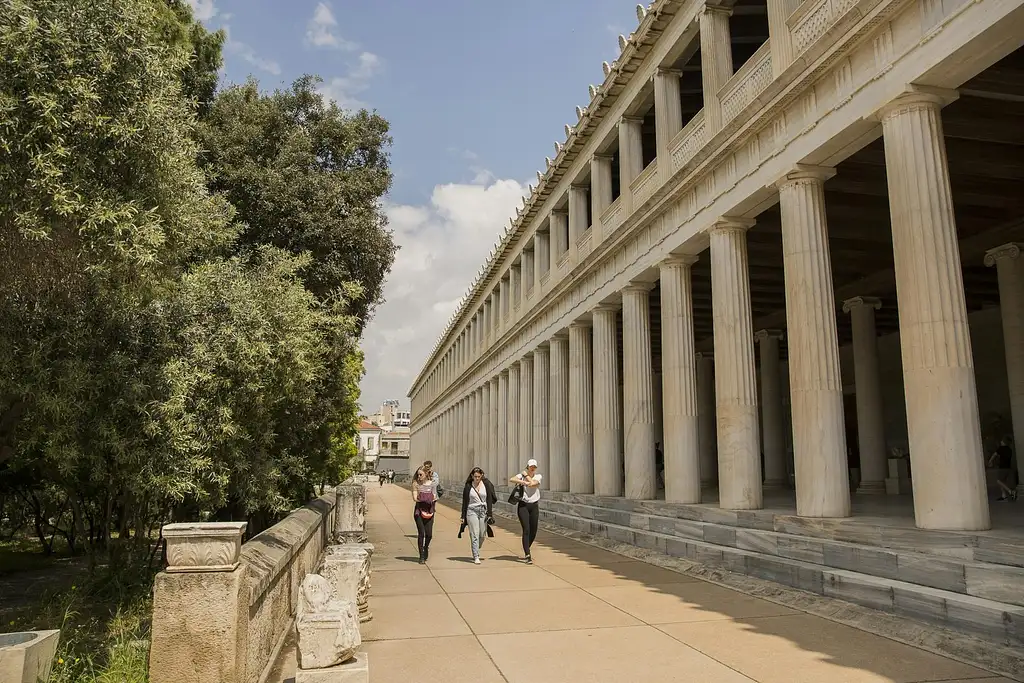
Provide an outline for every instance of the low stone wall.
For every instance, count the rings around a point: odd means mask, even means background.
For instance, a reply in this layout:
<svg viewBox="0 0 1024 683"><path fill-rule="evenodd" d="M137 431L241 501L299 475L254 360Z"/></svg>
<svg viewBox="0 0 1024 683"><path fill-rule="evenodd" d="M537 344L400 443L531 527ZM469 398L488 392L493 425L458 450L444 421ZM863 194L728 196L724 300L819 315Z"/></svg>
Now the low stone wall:
<svg viewBox="0 0 1024 683"><path fill-rule="evenodd" d="M168 568L156 577L150 659L150 683L258 683L264 679L295 617L301 582L307 574L315 572L335 529L336 493L333 489L242 545L243 523L190 523L167 525L164 530L168 545Z"/></svg>

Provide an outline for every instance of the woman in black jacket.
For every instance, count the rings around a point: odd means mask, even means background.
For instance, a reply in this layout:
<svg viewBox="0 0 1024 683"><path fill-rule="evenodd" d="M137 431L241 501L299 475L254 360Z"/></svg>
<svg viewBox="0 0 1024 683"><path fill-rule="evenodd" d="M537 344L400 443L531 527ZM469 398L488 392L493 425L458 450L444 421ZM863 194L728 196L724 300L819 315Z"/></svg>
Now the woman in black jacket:
<svg viewBox="0 0 1024 683"><path fill-rule="evenodd" d="M495 490L492 484L486 477L482 469L474 466L466 482L462 497L461 524L469 527L473 560L475 564L480 564L479 551L483 544L489 524L493 523L493 503L497 501Z"/></svg>

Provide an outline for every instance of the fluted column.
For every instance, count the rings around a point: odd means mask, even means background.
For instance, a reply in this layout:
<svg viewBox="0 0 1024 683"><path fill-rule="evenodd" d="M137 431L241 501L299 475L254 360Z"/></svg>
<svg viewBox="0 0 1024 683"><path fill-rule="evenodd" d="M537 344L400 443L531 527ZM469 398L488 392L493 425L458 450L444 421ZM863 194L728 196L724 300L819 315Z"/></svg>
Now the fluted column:
<svg viewBox="0 0 1024 683"><path fill-rule="evenodd" d="M592 376L592 353L590 323L583 321L576 321L569 326L569 463L570 491L574 493L594 493L593 435Z"/></svg>
<svg viewBox="0 0 1024 683"><path fill-rule="evenodd" d="M591 207L593 223L597 224L603 212L612 202L613 189L612 184L612 156L607 154L595 154L591 160Z"/></svg>
<svg viewBox="0 0 1024 683"><path fill-rule="evenodd" d="M621 400L619 376L617 324L617 307L609 305L600 305L593 310L593 407L594 471L594 491L597 495L610 496L622 496L624 491L623 470L623 449Z"/></svg>
<svg viewBox="0 0 1024 683"><path fill-rule="evenodd" d="M717 94L721 88L733 75L732 55L729 20L733 10L721 6L707 5L699 15L700 50L701 62L702 87L704 94L704 118L708 139L723 127L721 102Z"/></svg>
<svg viewBox="0 0 1024 683"><path fill-rule="evenodd" d="M835 173L831 168L803 167L787 175L778 183L782 227L791 395L793 404L793 427L797 515L810 517L845 517L850 515L849 471L838 341L823 183Z"/></svg>
<svg viewBox="0 0 1024 683"><path fill-rule="evenodd" d="M480 430L478 436L478 461L479 465L489 476L490 468L490 459L491 451L489 447L488 441L491 430L490 421L491 415L489 403L490 403L490 382L485 380L480 389Z"/></svg>
<svg viewBox="0 0 1024 683"><path fill-rule="evenodd" d="M764 488L778 488L783 486L787 479L785 456L786 448L784 410L781 380L779 347L782 336L781 330L760 330L755 335L755 339L759 344L760 360L762 432L762 449L764 460Z"/></svg>
<svg viewBox="0 0 1024 683"><path fill-rule="evenodd" d="M508 384L507 413L508 417L507 436L508 448L506 465L510 476L521 469L525 463L520 462L520 431L519 427L520 419L520 369L518 363L512 363L508 369Z"/></svg>
<svg viewBox="0 0 1024 683"><path fill-rule="evenodd" d="M549 221L550 228L549 249L550 265L549 269L553 272L557 270L559 260L568 248L568 213L564 210L552 210Z"/></svg>
<svg viewBox="0 0 1024 683"><path fill-rule="evenodd" d="M569 491L569 362L568 339L565 333L560 332L550 339L550 397L549 442L550 455L549 466L549 489L556 492Z"/></svg>
<svg viewBox="0 0 1024 683"><path fill-rule="evenodd" d="M691 277L691 267L697 260L697 256L673 256L660 263L661 311L661 339L662 359L665 491L665 501L691 504L700 503L701 472L696 360L694 350L694 332Z"/></svg>
<svg viewBox="0 0 1024 683"><path fill-rule="evenodd" d="M768 25L770 37L772 70L774 77L778 77L792 64L794 56L793 50L792 32L786 21L800 3L800 0L767 0Z"/></svg>
<svg viewBox="0 0 1024 683"><path fill-rule="evenodd" d="M508 409L508 376L507 371L500 371L497 380L497 397L496 404L497 408L496 419L496 444L495 469L496 475L492 481L499 481L506 480L512 475L508 471L508 431L507 427L509 418Z"/></svg>
<svg viewBox="0 0 1024 683"><path fill-rule="evenodd" d="M504 463L499 464L498 447L498 433L499 429L498 412L498 396L499 386L497 377L493 377L488 383L489 388L488 413L488 427L486 438L488 453L486 474L494 482L500 482L504 467Z"/></svg>
<svg viewBox="0 0 1024 683"><path fill-rule="evenodd" d="M1021 450L1024 446L1024 261L1021 257L1022 245L1010 242L987 252L984 261L986 266L997 268L997 272L1006 366L1014 440L1017 455L1018 477L1018 489L1024 492L1024 482L1021 478Z"/></svg>
<svg viewBox="0 0 1024 683"><path fill-rule="evenodd" d="M631 183L640 175L644 168L642 142L642 129L643 119L639 117L625 116L620 119L618 127L619 149L619 161L620 202L627 216L632 206L632 193L630 187Z"/></svg>
<svg viewBox="0 0 1024 683"><path fill-rule="evenodd" d="M498 326L499 333L503 333L507 326L507 318L510 314L510 278L504 278L500 282L499 289Z"/></svg>
<svg viewBox="0 0 1024 683"><path fill-rule="evenodd" d="M534 375L532 354L527 354L520 360L520 437L520 456L521 466L525 466L525 462L534 457L533 448L533 381Z"/></svg>
<svg viewBox="0 0 1024 683"><path fill-rule="evenodd" d="M714 358L712 353L696 353L697 377L698 424L700 471L701 488L708 488L716 486L718 480L717 425L714 368Z"/></svg>
<svg viewBox="0 0 1024 683"><path fill-rule="evenodd" d="M548 347L540 346L534 350L533 411L533 438L534 456L543 475L550 478L549 437L549 420L550 416L549 403L550 368Z"/></svg>
<svg viewBox="0 0 1024 683"><path fill-rule="evenodd" d="M989 529L990 524L975 377L960 258L940 112L943 101L936 93L920 90L903 95L881 110L899 307L900 334L917 527L930 529L971 530Z"/></svg>
<svg viewBox="0 0 1024 683"><path fill-rule="evenodd" d="M657 492L657 475L655 445L655 428L652 357L651 350L649 304L650 283L630 284L623 291L623 403L625 443L625 493L627 498L641 500L654 499Z"/></svg>
<svg viewBox="0 0 1024 683"><path fill-rule="evenodd" d="M760 455L758 406L754 357L746 233L754 221L735 219L721 219L710 230L712 273L713 319L720 506L726 509L761 509L763 502Z"/></svg>
<svg viewBox="0 0 1024 683"><path fill-rule="evenodd" d="M888 461L885 442L883 400L878 356L875 311L882 306L879 299L868 297L856 297L843 302L843 311L851 315L852 328L858 436L861 478L857 493L872 494L885 494L885 479L888 475Z"/></svg>
<svg viewBox="0 0 1024 683"><path fill-rule="evenodd" d="M655 71L654 84L656 126L657 156L661 161L659 165L659 170L666 179L671 174L672 164L668 162L671 150L670 143L675 136L682 128L681 97L680 86L681 70L660 67Z"/></svg>
<svg viewBox="0 0 1024 683"><path fill-rule="evenodd" d="M535 258L534 271L535 281L534 288L539 294L541 291L541 279L545 272L549 270L551 261L550 252L550 231L547 233L536 233L534 239L534 246Z"/></svg>
<svg viewBox="0 0 1024 683"><path fill-rule="evenodd" d="M589 188L585 185L572 184L569 188L569 240L568 249L571 255L569 259L575 259L577 242L589 228L588 218Z"/></svg>

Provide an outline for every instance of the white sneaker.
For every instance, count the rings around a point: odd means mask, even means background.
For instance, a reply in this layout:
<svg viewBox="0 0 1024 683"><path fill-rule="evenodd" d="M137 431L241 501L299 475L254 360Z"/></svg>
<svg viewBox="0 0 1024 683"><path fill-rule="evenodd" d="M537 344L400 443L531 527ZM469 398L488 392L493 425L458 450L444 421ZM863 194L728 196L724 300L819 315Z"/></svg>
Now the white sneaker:
<svg viewBox="0 0 1024 683"><path fill-rule="evenodd" d="M475 558L473 563L478 565L482 563L481 562L480 558Z"/></svg>

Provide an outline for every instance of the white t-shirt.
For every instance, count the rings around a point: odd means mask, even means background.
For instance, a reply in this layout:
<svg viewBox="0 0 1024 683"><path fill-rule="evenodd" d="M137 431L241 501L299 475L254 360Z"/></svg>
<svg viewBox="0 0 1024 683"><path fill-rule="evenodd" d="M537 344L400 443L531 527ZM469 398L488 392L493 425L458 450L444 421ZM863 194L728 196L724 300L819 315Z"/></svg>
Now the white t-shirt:
<svg viewBox="0 0 1024 683"><path fill-rule="evenodd" d="M486 507L486 488L482 481L478 487L471 485L470 489L469 506L482 506Z"/></svg>
<svg viewBox="0 0 1024 683"><path fill-rule="evenodd" d="M540 489L539 485L537 487L524 486L524 491L522 499L523 502L530 503L538 502L540 499ZM542 474L536 473L531 477L539 484L542 482ZM526 481L523 474L520 472L516 478L520 481Z"/></svg>

